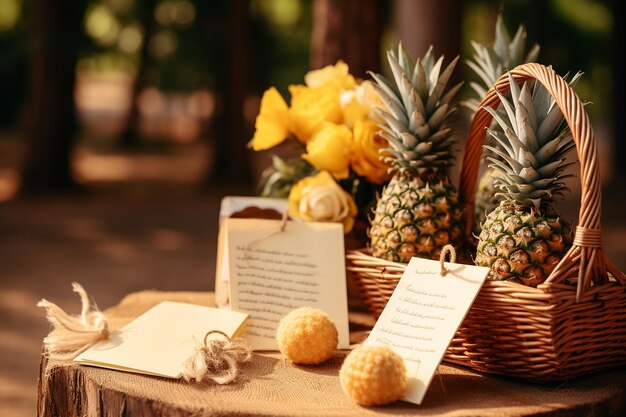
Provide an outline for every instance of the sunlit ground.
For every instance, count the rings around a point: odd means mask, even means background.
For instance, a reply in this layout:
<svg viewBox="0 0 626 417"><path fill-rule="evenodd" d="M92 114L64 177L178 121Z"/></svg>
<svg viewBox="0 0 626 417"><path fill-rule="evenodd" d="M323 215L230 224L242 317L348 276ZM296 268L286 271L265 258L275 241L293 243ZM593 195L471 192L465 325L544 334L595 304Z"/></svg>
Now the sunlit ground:
<svg viewBox="0 0 626 417"><path fill-rule="evenodd" d="M127 293L150 288L165 290L210 290L213 286L216 222L220 198L227 190L206 188L213 160L213 148L206 135L206 125L212 113L213 99L208 91L171 95L148 89L139 96L141 143L128 149L119 146L118 137L125 127L130 101L130 79L121 75L81 78L76 93L81 129L72 158L72 169L75 179L85 191L75 195L13 199L19 187L19 165L24 151L22 139L17 131L0 132L0 417L23 417L36 415L36 390L42 338L49 330L43 314L35 305L43 296L75 313L79 307L78 300L71 291L71 281L81 282L102 309L114 305ZM251 190L244 188L229 193L249 194Z"/></svg>

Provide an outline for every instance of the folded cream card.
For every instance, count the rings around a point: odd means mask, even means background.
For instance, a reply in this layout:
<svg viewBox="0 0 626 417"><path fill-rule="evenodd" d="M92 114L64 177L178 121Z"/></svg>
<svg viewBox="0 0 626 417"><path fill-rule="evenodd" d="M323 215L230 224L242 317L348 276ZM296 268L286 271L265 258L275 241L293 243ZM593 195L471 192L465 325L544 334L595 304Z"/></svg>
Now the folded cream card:
<svg viewBox="0 0 626 417"><path fill-rule="evenodd" d="M296 222L289 221L284 224L279 220L239 219L228 218L223 222L228 236L230 272L230 305L233 310L248 313L247 336L255 350L277 350L275 335L279 320L293 309L305 306L317 308L327 313L337 327L339 338L339 348L349 348L349 338L347 300L343 225L334 223Z"/></svg>
<svg viewBox="0 0 626 417"><path fill-rule="evenodd" d="M228 306L228 284L230 275L229 271L227 234L223 231L222 223L224 219L234 215L241 217L267 216L273 210L279 217L287 209L287 200L285 199L262 197L238 196L227 196L222 199L220 207L217 251L216 264L216 273L215 284L216 302L219 307ZM254 207L257 210L249 210Z"/></svg>
<svg viewBox="0 0 626 417"><path fill-rule="evenodd" d="M245 329L246 314L227 310L175 302L162 302L151 309L118 331L112 332L108 339L98 343L78 356L74 360L82 364L131 372L174 378L181 378L182 363L194 353L196 345L203 342L206 334L212 330L219 330L231 337L240 336Z"/></svg>
<svg viewBox="0 0 626 417"><path fill-rule="evenodd" d="M385 308L364 344L372 346L386 345L403 357L407 369L408 385L403 399L416 404L421 403L433 376L448 346L479 291L487 276L488 268L451 263L446 263L447 273L442 276L440 262L418 258L412 258Z"/></svg>

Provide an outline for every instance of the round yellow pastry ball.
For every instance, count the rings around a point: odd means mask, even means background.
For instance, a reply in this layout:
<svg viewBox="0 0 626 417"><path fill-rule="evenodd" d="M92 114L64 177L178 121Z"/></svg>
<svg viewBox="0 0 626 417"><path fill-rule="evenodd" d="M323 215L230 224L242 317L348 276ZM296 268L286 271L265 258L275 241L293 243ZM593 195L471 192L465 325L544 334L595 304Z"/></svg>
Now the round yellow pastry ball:
<svg viewBox="0 0 626 417"><path fill-rule="evenodd" d="M337 348L338 340L338 333L335 326L327 314L320 310L308 307L302 307L292 311L282 318L277 329L277 340L279 349L283 355L293 362L299 364L308 364L312 365L322 363L331 357Z"/></svg>
<svg viewBox="0 0 626 417"><path fill-rule="evenodd" d="M343 391L359 404L367 406L388 404L397 400L401 397L405 390L407 382L405 365L401 357L389 348L384 346L361 346L354 349L346 358L340 370L340 381Z"/></svg>

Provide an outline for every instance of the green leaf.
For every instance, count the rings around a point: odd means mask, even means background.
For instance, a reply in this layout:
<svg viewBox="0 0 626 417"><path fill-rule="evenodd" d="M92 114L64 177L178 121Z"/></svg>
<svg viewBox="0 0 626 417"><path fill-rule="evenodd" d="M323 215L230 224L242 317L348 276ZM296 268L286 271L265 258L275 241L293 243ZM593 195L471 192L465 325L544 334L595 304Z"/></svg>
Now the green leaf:
<svg viewBox="0 0 626 417"><path fill-rule="evenodd" d="M444 119L446 115L449 106L448 104L444 104L437 108L436 110L428 120L428 125L432 130L436 130L440 126Z"/></svg>
<svg viewBox="0 0 626 417"><path fill-rule="evenodd" d="M507 70L513 69L513 67L518 65L522 63L524 56L523 56L525 47L526 37L526 33L525 29L523 25L519 25L517 31L512 40L508 46L508 52L509 62L506 62Z"/></svg>
<svg viewBox="0 0 626 417"><path fill-rule="evenodd" d="M505 58L508 54L508 46L511 42L510 36L504 24L502 14L500 13L497 18L495 29L495 39L493 48L502 62L504 62Z"/></svg>
<svg viewBox="0 0 626 417"><path fill-rule="evenodd" d="M402 132L401 135L403 145L407 148L415 148L418 144L419 142L415 136L407 132Z"/></svg>
<svg viewBox="0 0 626 417"><path fill-rule="evenodd" d="M440 102L442 104L449 104L452 99L456 95L463 85L465 83L461 82L460 82L449 90L443 97Z"/></svg>
<svg viewBox="0 0 626 417"><path fill-rule="evenodd" d="M395 117L396 116L387 112L379 107L375 107L374 109L376 113L384 119L385 123L393 132L397 137L401 133L406 130L404 125L401 124Z"/></svg>
<svg viewBox="0 0 626 417"><path fill-rule="evenodd" d="M428 85L426 76L426 72L423 65L421 58L418 58L416 62L415 68L413 72L412 78L412 82L414 86L419 93L420 97L424 98L428 97Z"/></svg>
<svg viewBox="0 0 626 417"><path fill-rule="evenodd" d="M409 53L401 42L399 42L398 49L398 61L407 75L411 73L415 64L412 58Z"/></svg>
<svg viewBox="0 0 626 417"><path fill-rule="evenodd" d="M518 84L510 72L508 72L509 84L510 86L511 102L515 104L518 103L520 94L520 88Z"/></svg>
<svg viewBox="0 0 626 417"><path fill-rule="evenodd" d="M459 56L455 57L450 64L446 68L439 76L440 69L443 62L443 56L441 56L437 62L430 75L431 90L429 92L430 95L426 104L426 111L430 114L435 108L440 100L441 97L449 79L459 59Z"/></svg>

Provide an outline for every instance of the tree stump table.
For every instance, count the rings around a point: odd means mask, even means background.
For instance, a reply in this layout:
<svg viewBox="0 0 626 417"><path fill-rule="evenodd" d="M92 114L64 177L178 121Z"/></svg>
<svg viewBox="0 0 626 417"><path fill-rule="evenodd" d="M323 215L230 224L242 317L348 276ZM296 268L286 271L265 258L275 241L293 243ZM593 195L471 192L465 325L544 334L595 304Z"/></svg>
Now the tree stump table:
<svg viewBox="0 0 626 417"><path fill-rule="evenodd" d="M338 371L347 352L337 352L333 358L321 366L295 366L281 359L278 353L254 354L253 359L243 366L237 380L229 385L210 383L194 383L78 365L70 361L49 361L42 357L38 394L38 413L39 417L152 416L193 417L208 416L343 416L395 415L456 416L626 416L626 369L622 368L609 372L591 375L553 386L537 385L513 379L489 376L444 364L440 365L422 405L418 406L400 401L385 407L360 407L341 391ZM159 302L166 300L213 306L213 293L145 291L128 295L116 306L106 311L112 329L120 328ZM356 338L364 336L357 330L368 323L353 315L351 321L352 336Z"/></svg>

